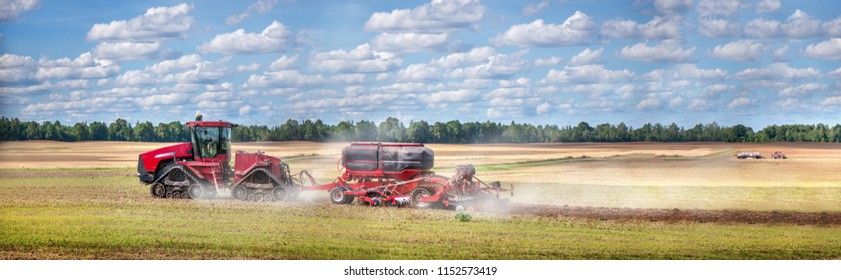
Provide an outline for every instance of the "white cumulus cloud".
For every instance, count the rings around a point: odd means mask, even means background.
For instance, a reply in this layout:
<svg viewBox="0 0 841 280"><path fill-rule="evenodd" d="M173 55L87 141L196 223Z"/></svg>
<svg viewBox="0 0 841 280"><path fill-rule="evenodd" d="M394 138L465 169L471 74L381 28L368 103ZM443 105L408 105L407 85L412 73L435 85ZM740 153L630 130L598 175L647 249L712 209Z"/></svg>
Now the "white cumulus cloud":
<svg viewBox="0 0 841 280"><path fill-rule="evenodd" d="M691 47L686 49L682 48L677 44L673 42L663 42L653 46L648 46L646 42L642 42L631 46L624 46L617 56L627 59L646 62L679 62L689 60L696 50L696 47Z"/></svg>
<svg viewBox="0 0 841 280"><path fill-rule="evenodd" d="M269 67L269 70L274 71L291 69L296 64L299 57L298 55L292 56L290 56L284 55L279 58L271 63Z"/></svg>
<svg viewBox="0 0 841 280"><path fill-rule="evenodd" d="M738 97L731 101L728 106L729 109L747 109L753 106L756 102L755 100L745 97Z"/></svg>
<svg viewBox="0 0 841 280"><path fill-rule="evenodd" d="M640 101L635 107L639 110L655 110L660 108L661 106L661 102L658 98L654 97L649 97Z"/></svg>
<svg viewBox="0 0 841 280"><path fill-rule="evenodd" d="M227 59L222 59L217 61L203 61L196 64L191 68L181 72L177 72L165 75L162 79L163 82L168 82L182 84L210 84L215 83L229 74L228 68L226 66Z"/></svg>
<svg viewBox="0 0 841 280"><path fill-rule="evenodd" d="M835 19L831 21L823 23L822 26L824 30L824 31L828 36L835 37L841 37L841 16L840 16Z"/></svg>
<svg viewBox="0 0 841 280"><path fill-rule="evenodd" d="M765 67L759 68L748 68L736 74L737 78L759 80L791 80L816 78L820 73L820 71L812 67L806 68L792 68L786 63L774 63Z"/></svg>
<svg viewBox="0 0 841 280"><path fill-rule="evenodd" d="M741 5L741 1L725 0L699 0L699 1L696 7L696 10L701 17L721 16L730 18L734 17L738 15L738 11Z"/></svg>
<svg viewBox="0 0 841 280"><path fill-rule="evenodd" d="M531 3L525 6L522 11L522 14L526 16L531 16L536 14L545 8L549 6L549 3L545 0L538 3Z"/></svg>
<svg viewBox="0 0 841 280"><path fill-rule="evenodd" d="M834 60L841 60L841 38L833 38L828 40L813 44L808 45L804 51L803 54L807 56L812 57L823 59Z"/></svg>
<svg viewBox="0 0 841 280"><path fill-rule="evenodd" d="M225 22L229 25L234 25L239 23L249 17L254 13L264 14L269 11L275 6L278 1L276 0L258 0L258 1L248 6L245 12L238 14L230 15Z"/></svg>
<svg viewBox="0 0 841 280"><path fill-rule="evenodd" d="M692 5L692 0L654 0L654 6L657 11L667 13L681 12L686 10Z"/></svg>
<svg viewBox="0 0 841 280"><path fill-rule="evenodd" d="M780 91L779 94L780 97L801 97L810 95L815 92L820 90L824 90L828 88L827 85L822 84L810 83L798 85L796 86L788 87Z"/></svg>
<svg viewBox="0 0 841 280"><path fill-rule="evenodd" d="M238 73L239 72L253 72L258 70L262 65L258 63L250 63L252 64L242 65L238 65L236 69Z"/></svg>
<svg viewBox="0 0 841 280"><path fill-rule="evenodd" d="M369 44L363 44L350 51L338 50L317 53L311 56L311 64L318 69L334 72L351 72L364 73L387 72L395 69L402 64L402 59L393 53L389 52L373 50Z"/></svg>
<svg viewBox="0 0 841 280"><path fill-rule="evenodd" d="M289 48L294 40L293 34L286 26L279 22L274 21L260 33L246 33L243 29L239 29L231 33L218 34L210 41L202 44L196 49L200 52L205 53L240 54L271 53L284 51Z"/></svg>
<svg viewBox="0 0 841 280"><path fill-rule="evenodd" d="M757 4L756 8L756 12L759 13L767 13L772 12L778 10L781 6L781 4L779 0L763 0Z"/></svg>
<svg viewBox="0 0 841 280"><path fill-rule="evenodd" d="M540 67L551 66L555 66L561 63L563 59L562 57L552 56L553 57L545 58L546 59L542 58L535 59L534 64L535 66Z"/></svg>
<svg viewBox="0 0 841 280"><path fill-rule="evenodd" d="M722 93L735 90L736 87L732 85L718 84L714 84L708 86L704 88L704 91L703 96L709 98L716 98L720 97Z"/></svg>
<svg viewBox="0 0 841 280"><path fill-rule="evenodd" d="M386 32L446 32L456 30L473 28L476 23L484 16L486 9L478 0L433 0L433 1L410 10L408 9L396 9L388 13L384 12L378 12L371 15L364 25L365 31Z"/></svg>
<svg viewBox="0 0 841 280"><path fill-rule="evenodd" d="M40 80L53 79L89 79L110 77L116 74L120 71L120 66L112 61L104 59L97 59L92 56L90 52L82 53L79 57L72 60L65 58L54 60L49 60L43 57L39 62L40 66L36 74L36 78Z"/></svg>
<svg viewBox="0 0 841 280"><path fill-rule="evenodd" d="M666 17L656 16L650 21L643 24L638 23L632 20L619 19L609 20L604 23L599 31L602 36L623 39L633 38L656 39L679 39L681 35L679 19L672 17Z"/></svg>
<svg viewBox="0 0 841 280"><path fill-rule="evenodd" d="M26 56L22 56L11 54L3 54L0 58L0 80L3 81L4 87L6 83L28 83L35 82L35 76L38 68L38 64L32 57Z"/></svg>
<svg viewBox="0 0 841 280"><path fill-rule="evenodd" d="M766 38L775 37L780 34L780 28L781 22L774 20L770 20L759 18L760 19L755 19L747 23L745 27L745 34L751 37L760 38Z"/></svg>
<svg viewBox="0 0 841 280"><path fill-rule="evenodd" d="M157 77L150 73L139 70L130 70L117 77L115 80L115 85L122 87L131 87L149 85L153 85L156 81Z"/></svg>
<svg viewBox="0 0 841 280"><path fill-rule="evenodd" d="M152 65L145 68L144 71L150 73L159 75L172 73L192 68L204 61L202 57L195 54L188 55L182 56L176 59L165 60Z"/></svg>
<svg viewBox="0 0 841 280"><path fill-rule="evenodd" d="M122 60L145 59L150 59L159 57L160 43L156 42L149 43L127 42L103 42L99 44L92 50L94 57L107 59Z"/></svg>
<svg viewBox="0 0 841 280"><path fill-rule="evenodd" d="M134 101L138 104L142 106L152 106L169 105L173 105L182 104L188 100L189 95L184 93L169 93L167 94L163 94L151 95L140 97L135 98Z"/></svg>
<svg viewBox="0 0 841 280"><path fill-rule="evenodd" d="M765 48L761 43L751 40L739 40L722 45L718 45L711 51L710 55L717 58L739 61L758 61Z"/></svg>
<svg viewBox="0 0 841 280"><path fill-rule="evenodd" d="M801 39L817 37L823 34L823 29L832 30L832 22L822 24L820 21L813 18L806 13L798 9L783 22L761 18L755 19L749 22L745 26L745 34L750 37L759 38L783 37L793 39Z"/></svg>
<svg viewBox="0 0 841 280"><path fill-rule="evenodd" d="M698 32L702 35L708 37L716 38L721 37L731 37L739 34L741 28L738 21L733 19L699 19L698 22L699 23Z"/></svg>
<svg viewBox="0 0 841 280"><path fill-rule="evenodd" d="M457 89L455 90L447 90L435 92L427 94L420 95L421 99L425 102L429 104L446 103L454 103L469 102L477 100L479 97L479 91L471 89Z"/></svg>
<svg viewBox="0 0 841 280"><path fill-rule="evenodd" d="M560 25L552 23L546 24L541 18L530 23L511 26L506 32L497 35L489 40L490 42L498 46L514 45L524 47L552 47L587 44L591 41L592 33L595 27L594 21L587 15L577 10L573 15L568 18Z"/></svg>
<svg viewBox="0 0 841 280"><path fill-rule="evenodd" d="M39 0L7 0L0 3L0 22L13 20L17 18L22 14L33 10L39 6Z"/></svg>
<svg viewBox="0 0 841 280"><path fill-rule="evenodd" d="M672 78L689 78L711 80L719 80L724 79L727 75L727 71L720 68L704 69L699 68L694 64L678 64L674 69L672 76Z"/></svg>
<svg viewBox="0 0 841 280"><path fill-rule="evenodd" d="M604 48L594 49L596 50L591 50L590 48L586 48L578 54L573 57L570 61L572 65L577 65L594 64L604 51Z"/></svg>
<svg viewBox="0 0 841 280"><path fill-rule="evenodd" d="M283 88L294 87L305 87L324 83L326 80L320 75L309 75L303 74L296 70L282 70L280 71L266 72L260 75L251 75L246 83L246 87L279 87Z"/></svg>
<svg viewBox="0 0 841 280"><path fill-rule="evenodd" d="M629 80L635 76L635 73L627 69L619 70L613 70L605 69L603 65L599 65L591 64L592 65L570 66L565 67L562 70L552 69L548 72L543 82L560 83L573 83L584 84L607 83L621 82Z"/></svg>
<svg viewBox="0 0 841 280"><path fill-rule="evenodd" d="M249 105L245 105L239 109L239 114L242 116L250 115L254 108L253 107Z"/></svg>
<svg viewBox="0 0 841 280"><path fill-rule="evenodd" d="M814 19L806 13L798 9L792 15L788 17L787 22L782 24L781 28L784 34L789 38L795 38L797 39L814 37L820 35L821 30L820 25L820 21Z"/></svg>
<svg viewBox="0 0 841 280"><path fill-rule="evenodd" d="M188 30L192 27L193 19L188 14L194 9L192 5L184 4L180 4L172 7L157 7L148 9L145 14L128 20L114 21L107 24L95 24L87 34L87 40L116 41L144 41L165 39L172 38L183 38Z"/></svg>
<svg viewBox="0 0 841 280"><path fill-rule="evenodd" d="M834 97L829 97L824 100L821 104L824 106L836 106L841 105L841 96L832 96Z"/></svg>
<svg viewBox="0 0 841 280"><path fill-rule="evenodd" d="M552 108L550 104L546 102L545 102L543 103L542 103L535 108L535 111L537 115L544 115L551 112L552 110Z"/></svg>

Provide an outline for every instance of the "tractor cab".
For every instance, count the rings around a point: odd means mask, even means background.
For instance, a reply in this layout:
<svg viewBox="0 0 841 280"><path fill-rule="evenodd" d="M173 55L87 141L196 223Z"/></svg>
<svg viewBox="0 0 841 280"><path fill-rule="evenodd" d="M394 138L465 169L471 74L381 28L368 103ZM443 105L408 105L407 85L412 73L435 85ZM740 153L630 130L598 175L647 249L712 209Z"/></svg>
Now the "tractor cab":
<svg viewBox="0 0 841 280"><path fill-rule="evenodd" d="M187 123L190 128L192 152L197 161L203 161L226 162L230 159L231 141L231 130L235 125L229 122L215 121L192 121Z"/></svg>

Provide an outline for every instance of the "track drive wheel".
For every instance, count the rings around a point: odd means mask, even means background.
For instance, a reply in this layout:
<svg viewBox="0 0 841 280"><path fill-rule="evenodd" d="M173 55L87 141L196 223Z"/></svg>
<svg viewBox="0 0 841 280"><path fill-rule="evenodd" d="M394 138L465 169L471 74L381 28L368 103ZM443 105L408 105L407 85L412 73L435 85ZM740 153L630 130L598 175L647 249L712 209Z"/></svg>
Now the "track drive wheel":
<svg viewBox="0 0 841 280"><path fill-rule="evenodd" d="M193 184L188 188L187 195L188 193L190 199L199 199L203 197L205 192L203 188L199 185L197 184Z"/></svg>
<svg viewBox="0 0 841 280"><path fill-rule="evenodd" d="M272 189L271 194L272 198L273 197L275 201L287 201L292 199L291 194L287 189L286 187L282 186L276 186Z"/></svg>
<svg viewBox="0 0 841 280"><path fill-rule="evenodd" d="M155 183L150 186L150 190L152 197L157 198L164 198L166 195L166 191L165 186L161 183Z"/></svg>
<svg viewBox="0 0 841 280"><path fill-rule="evenodd" d="M415 208L430 208L433 203L422 201L421 198L431 196L433 195L433 191L431 189L424 187L418 187L413 190L410 194L410 204Z"/></svg>
<svg viewBox="0 0 841 280"><path fill-rule="evenodd" d="M236 199L241 200L246 200L248 193L248 192L244 187L240 185L241 186L236 186L233 190L233 195Z"/></svg>
<svg viewBox="0 0 841 280"><path fill-rule="evenodd" d="M330 195L331 201L336 204L349 204L353 201L355 197L344 194L344 192L350 190L350 188L346 186L337 186L332 189L331 189L329 193Z"/></svg>

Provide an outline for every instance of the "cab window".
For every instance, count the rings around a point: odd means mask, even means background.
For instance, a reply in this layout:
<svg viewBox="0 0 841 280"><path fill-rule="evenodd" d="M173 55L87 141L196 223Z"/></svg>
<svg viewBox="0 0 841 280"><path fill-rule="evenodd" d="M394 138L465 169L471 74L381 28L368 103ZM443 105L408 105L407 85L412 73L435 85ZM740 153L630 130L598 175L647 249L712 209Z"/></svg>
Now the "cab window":
<svg viewBox="0 0 841 280"><path fill-rule="evenodd" d="M231 146L231 137L230 139L231 132L231 128L227 128L223 127L224 128L220 128L222 133L220 143L222 144L220 147L220 154L227 154L230 152Z"/></svg>
<svg viewBox="0 0 841 280"><path fill-rule="evenodd" d="M198 148L200 152L200 156L203 158L211 158L215 157L220 151L220 135L218 127L195 127L194 134L194 143Z"/></svg>

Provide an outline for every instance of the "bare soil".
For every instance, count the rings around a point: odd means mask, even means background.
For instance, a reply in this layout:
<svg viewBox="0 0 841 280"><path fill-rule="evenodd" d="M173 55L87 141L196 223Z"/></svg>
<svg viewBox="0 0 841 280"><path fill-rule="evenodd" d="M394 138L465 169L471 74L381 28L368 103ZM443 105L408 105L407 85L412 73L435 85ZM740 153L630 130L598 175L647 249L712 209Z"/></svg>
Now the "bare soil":
<svg viewBox="0 0 841 280"><path fill-rule="evenodd" d="M841 225L841 212L821 212L817 213L790 211L760 211L738 210L703 210L661 209L627 208L583 207L514 204L506 212L514 215L533 215L550 218L565 217L617 221L641 221L675 223L687 222L732 224L736 223L757 224L786 224L828 226Z"/></svg>

